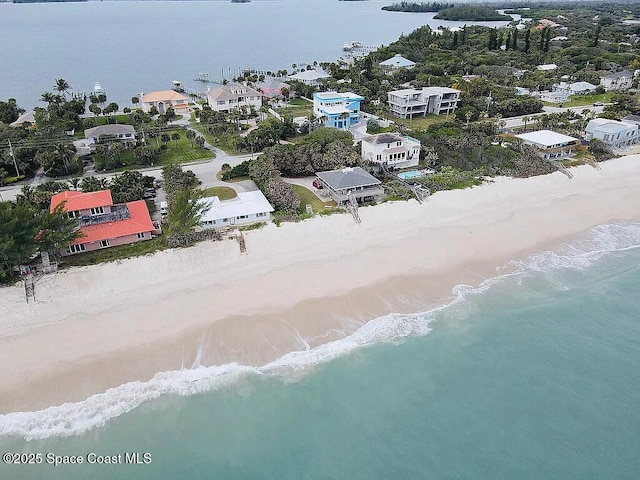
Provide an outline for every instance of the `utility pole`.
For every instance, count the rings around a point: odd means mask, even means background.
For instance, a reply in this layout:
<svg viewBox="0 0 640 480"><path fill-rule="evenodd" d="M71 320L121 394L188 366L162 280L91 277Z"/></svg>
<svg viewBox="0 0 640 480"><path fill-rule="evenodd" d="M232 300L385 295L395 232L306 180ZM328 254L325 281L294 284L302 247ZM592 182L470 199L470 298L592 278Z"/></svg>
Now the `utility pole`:
<svg viewBox="0 0 640 480"><path fill-rule="evenodd" d="M9 140L9 152L12 158L16 172L16 176L18 177L21 175L20 174L15 157L15 156L10 139Z"/></svg>

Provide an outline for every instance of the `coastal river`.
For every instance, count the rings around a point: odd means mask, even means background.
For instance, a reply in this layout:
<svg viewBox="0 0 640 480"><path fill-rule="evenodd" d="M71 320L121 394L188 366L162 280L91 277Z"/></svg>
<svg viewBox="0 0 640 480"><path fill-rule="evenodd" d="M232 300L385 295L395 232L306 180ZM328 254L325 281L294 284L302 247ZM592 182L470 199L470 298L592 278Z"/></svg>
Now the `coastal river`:
<svg viewBox="0 0 640 480"><path fill-rule="evenodd" d="M32 4L0 3L0 99L15 98L24 109L37 106L42 93L51 90L56 78L65 78L76 91L91 91L95 82L100 82L110 99L122 107L129 106L131 97L140 93L170 88L172 79L181 81L189 88L204 92L206 85L192 80L197 73L204 72L216 78L242 67L267 70L292 69L292 64L334 61L342 55L342 44L358 41L368 46L387 44L423 25L455 27L466 23L433 20L434 13L406 13L381 11L381 7L393 3L389 0L373 1L301 0L255 0L244 4L219 1L134 2L126 1ZM506 22L487 22L494 27Z"/></svg>

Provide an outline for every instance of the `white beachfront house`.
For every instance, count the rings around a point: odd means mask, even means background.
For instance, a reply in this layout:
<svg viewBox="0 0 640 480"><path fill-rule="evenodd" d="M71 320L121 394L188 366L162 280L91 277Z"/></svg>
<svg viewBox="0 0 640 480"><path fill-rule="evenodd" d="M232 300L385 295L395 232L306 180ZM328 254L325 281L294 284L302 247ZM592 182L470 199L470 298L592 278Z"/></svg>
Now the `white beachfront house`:
<svg viewBox="0 0 640 480"><path fill-rule="evenodd" d="M262 105L262 93L248 86L240 84L228 84L217 88L208 90L207 95L207 101L212 110L219 112L230 112L244 106L250 111L252 107L256 112Z"/></svg>
<svg viewBox="0 0 640 480"><path fill-rule="evenodd" d="M630 123L602 118L596 118L589 122L585 130L585 136L586 140L597 139L601 140L610 148L615 150L624 148L638 143L639 135L639 126L634 123Z"/></svg>
<svg viewBox="0 0 640 480"><path fill-rule="evenodd" d="M320 184L338 204L346 204L352 197L356 202L374 201L381 200L384 196L384 190L381 186L381 181L376 178L364 170L360 167L348 167L343 169L319 172L315 173Z"/></svg>
<svg viewBox="0 0 640 480"><path fill-rule="evenodd" d="M206 197L197 201L204 204L210 205L209 210L205 212L199 222L199 226L204 229L219 228L237 225L244 225L259 222L265 222L270 220L270 215L274 209L260 190L248 192L239 192L236 198L222 201L217 197Z"/></svg>
<svg viewBox="0 0 640 480"><path fill-rule="evenodd" d="M452 88L444 87L425 87L420 90L410 88L388 92L388 103L392 114L402 118L412 118L416 116L425 116L427 113L439 115L444 114L453 114L457 107L461 91Z"/></svg>
<svg viewBox="0 0 640 480"><path fill-rule="evenodd" d="M380 68L384 73L388 75L402 68L411 69L415 67L416 63L412 61L407 59L399 54L397 54L392 57L384 61L379 63Z"/></svg>
<svg viewBox="0 0 640 480"><path fill-rule="evenodd" d="M573 150L578 143L579 139L549 130L541 130L517 135L514 136L523 142L536 148L538 155L546 159L556 159L570 156L573 152Z"/></svg>
<svg viewBox="0 0 640 480"><path fill-rule="evenodd" d="M606 75L600 78L600 85L604 87L606 91L617 90L627 90L631 88L633 83L634 75L631 71L623 71Z"/></svg>
<svg viewBox="0 0 640 480"><path fill-rule="evenodd" d="M287 80L292 81L298 81L304 84L312 86L319 86L323 80L330 77L330 75L320 70L313 69L309 70L304 70L298 73L287 76Z"/></svg>
<svg viewBox="0 0 640 480"><path fill-rule="evenodd" d="M395 133L382 133L362 138L361 150L361 154L363 161L385 166L391 169L399 169L418 166L419 161L420 149L421 145L419 140L406 136Z"/></svg>
<svg viewBox="0 0 640 480"><path fill-rule="evenodd" d="M141 94L139 100L144 112L149 112L154 105L160 114L165 113L170 105L177 112L189 110L189 99L184 95L173 90L162 91L150 92L145 94Z"/></svg>
<svg viewBox="0 0 640 480"><path fill-rule="evenodd" d="M327 127L346 130L352 125L360 122L360 103L364 98L351 92L340 93L333 91L329 92L317 92L313 94L313 108L314 116L324 120L323 125Z"/></svg>

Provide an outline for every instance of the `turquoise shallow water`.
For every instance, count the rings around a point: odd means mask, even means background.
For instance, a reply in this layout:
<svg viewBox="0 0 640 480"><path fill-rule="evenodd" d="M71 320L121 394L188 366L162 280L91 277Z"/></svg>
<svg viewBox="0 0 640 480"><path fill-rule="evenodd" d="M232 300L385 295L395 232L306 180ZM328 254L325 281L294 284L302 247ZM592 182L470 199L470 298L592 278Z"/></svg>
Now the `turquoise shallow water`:
<svg viewBox="0 0 640 480"><path fill-rule="evenodd" d="M166 394L79 436L53 437L29 441L14 437L0 439L0 451L67 454L149 452L152 460L148 465L87 466L0 465L0 479L79 479L83 478L188 479L381 479L396 478L419 479L635 479L640 477L640 368L640 247L640 225L602 227L558 254L544 253L521 265L522 274L506 277L437 312L410 318L411 322L431 324L432 333L420 336L392 333L384 341L323 362L312 369L287 368L284 361L278 369L227 374L209 390L210 382L197 388L207 391L186 396ZM24 429L23 436L36 429L57 431L60 426L43 412L36 418L0 417L0 428L12 422ZM98 415L85 406L87 416ZM42 425L42 418L50 418L51 423Z"/></svg>

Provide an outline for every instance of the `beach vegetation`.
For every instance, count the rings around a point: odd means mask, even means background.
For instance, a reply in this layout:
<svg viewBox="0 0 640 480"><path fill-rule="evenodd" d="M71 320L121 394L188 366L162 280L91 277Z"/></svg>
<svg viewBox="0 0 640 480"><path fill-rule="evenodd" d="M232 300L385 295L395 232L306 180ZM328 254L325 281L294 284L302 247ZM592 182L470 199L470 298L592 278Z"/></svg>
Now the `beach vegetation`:
<svg viewBox="0 0 640 480"><path fill-rule="evenodd" d="M383 185L385 193L386 200L408 200L415 197L415 195L413 192L405 183L398 180L392 180L387 182Z"/></svg>
<svg viewBox="0 0 640 480"><path fill-rule="evenodd" d="M169 236L189 233L195 230L199 223L202 216L212 207L208 203L198 201L204 197L203 191L193 188L184 188L177 191L173 196L172 201L169 205L169 211L166 220L166 231Z"/></svg>
<svg viewBox="0 0 640 480"><path fill-rule="evenodd" d="M167 248L164 235L160 235L150 240L107 248L84 253L80 255L75 255L64 257L60 260L60 267L64 268L68 267L94 265L152 254Z"/></svg>
<svg viewBox="0 0 640 480"><path fill-rule="evenodd" d="M260 229L266 226L266 222L258 222L248 225L243 225L239 227L238 227L240 231L248 231Z"/></svg>
<svg viewBox="0 0 640 480"><path fill-rule="evenodd" d="M17 271L16 267L20 265L28 265L32 258L40 251L52 252L57 258L57 252L60 248L64 248L81 235L76 221L67 217L61 204L50 213L48 204L44 209L37 197L31 197L37 201L33 201L26 196L20 196L16 202L0 202L0 283L6 283L12 281Z"/></svg>

